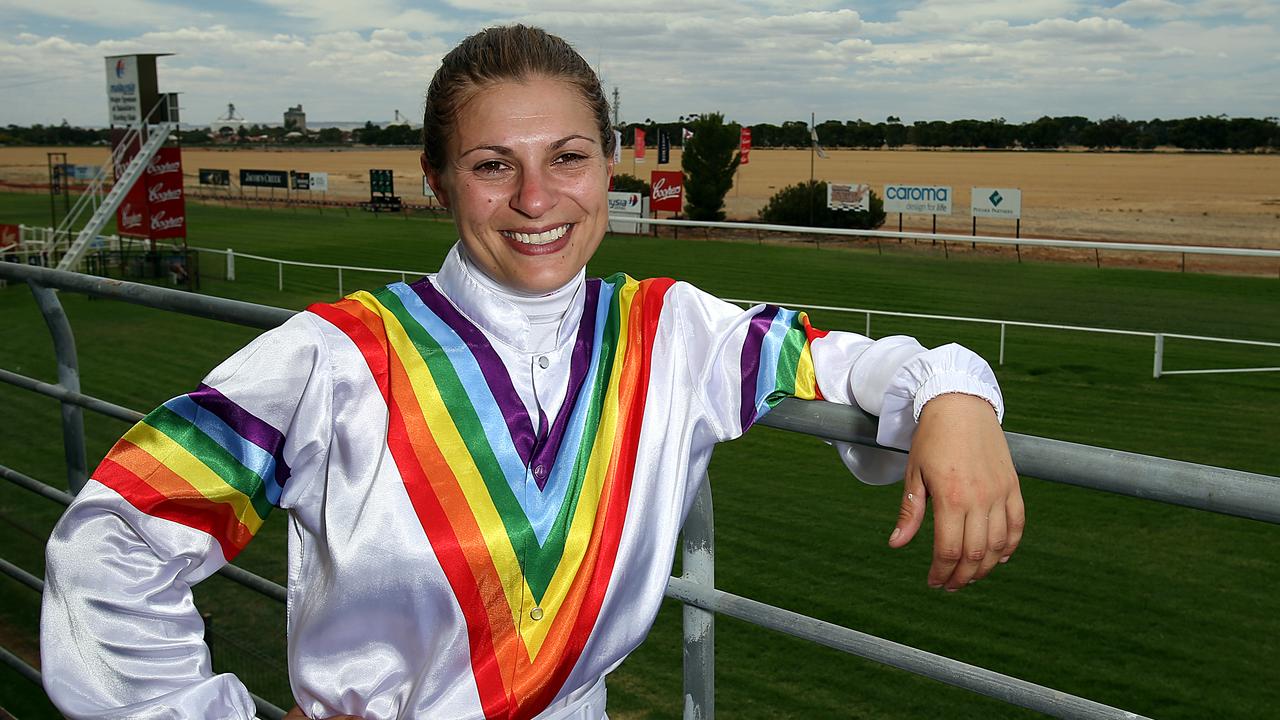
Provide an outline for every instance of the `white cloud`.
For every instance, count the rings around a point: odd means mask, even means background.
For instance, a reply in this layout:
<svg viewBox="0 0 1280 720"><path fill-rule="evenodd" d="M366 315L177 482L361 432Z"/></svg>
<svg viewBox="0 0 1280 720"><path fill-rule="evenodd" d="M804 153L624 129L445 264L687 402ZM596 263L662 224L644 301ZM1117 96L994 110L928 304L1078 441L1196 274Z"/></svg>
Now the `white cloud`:
<svg viewBox="0 0 1280 720"><path fill-rule="evenodd" d="M1118 17L1136 19L1151 19L1168 20L1180 17L1186 13L1186 8L1170 0L1125 0L1114 7L1103 9L1104 14Z"/></svg>
<svg viewBox="0 0 1280 720"><path fill-rule="evenodd" d="M1128 42L1133 40L1141 33L1117 18L1090 17L1075 21L1062 18L1046 19L1026 27L1023 32L1032 37L1065 39L1081 42Z"/></svg>

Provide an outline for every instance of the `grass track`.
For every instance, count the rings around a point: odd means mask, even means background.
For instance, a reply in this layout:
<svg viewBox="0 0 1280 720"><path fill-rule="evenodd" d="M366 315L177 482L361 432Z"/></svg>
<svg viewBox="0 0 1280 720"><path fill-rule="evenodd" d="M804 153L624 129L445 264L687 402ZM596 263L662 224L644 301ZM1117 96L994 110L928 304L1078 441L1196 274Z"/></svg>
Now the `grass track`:
<svg viewBox="0 0 1280 720"><path fill-rule="evenodd" d="M719 450L711 468L717 509L717 579L722 588L1157 718L1266 717L1280 702L1280 605L1275 554L1280 528L1026 479L1024 485L1032 525L1015 561L964 593L943 595L924 588L928 539L896 553L885 548L900 489L859 486L818 441L762 427ZM592 274L674 275L724 296L1272 340L1280 340L1280 281L1226 277L854 251L618 237L607 240L591 265ZM1009 406L1006 429L1280 475L1277 374L1150 378L1151 348L1147 340L1011 328L1005 365L997 369ZM725 718L1019 717L1031 715L983 698L723 618L718 624L718 707ZM188 388L255 331L66 294L62 298L75 327L85 391L142 410ZM191 206L192 244L305 261L425 269L437 266L454 238L450 224L419 219ZM217 577L196 589L201 608L214 614L217 669L236 671L259 693L284 704L282 610ZM647 642L610 678L611 717L674 718L681 710L679 609L668 602ZM63 475L57 407L42 397L0 385L0 462L54 483ZM334 298L334 271L287 268L285 292L276 291L276 268L240 260L235 284L220 280L222 258L204 257L205 292L289 307ZM49 337L25 288L0 289L0 366L51 381L55 376ZM42 569L40 547L59 510L6 484L0 488L0 555L36 573ZM1165 366L1185 368L1280 364L1275 351L1170 340ZM875 320L874 335L910 332L929 345L956 340L994 358L997 330L939 321ZM0 642L19 651L32 648L38 598L7 579L0 579ZM284 578L284 523L276 519L242 555L242 564L277 580ZM36 692L15 674L0 674L0 703L24 717L49 717ZM0 222L39 222L45 211L38 196L0 195ZM85 414L91 466L125 429L120 422ZM815 326L861 331L863 317L815 311ZM347 291L398 278L348 272Z"/></svg>

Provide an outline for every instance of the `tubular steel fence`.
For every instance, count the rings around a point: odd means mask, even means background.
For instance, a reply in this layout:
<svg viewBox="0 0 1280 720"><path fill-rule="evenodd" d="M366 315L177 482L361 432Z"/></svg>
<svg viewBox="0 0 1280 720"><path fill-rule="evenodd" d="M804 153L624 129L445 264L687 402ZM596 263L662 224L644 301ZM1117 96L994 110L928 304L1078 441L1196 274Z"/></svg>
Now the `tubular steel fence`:
<svg viewBox="0 0 1280 720"><path fill-rule="evenodd" d="M705 484L684 526L682 576L670 578L666 595L683 603L685 719L710 720L714 717L715 651L714 616L726 615L1016 705L1061 718L1138 718L1133 713L716 589L714 581L715 552L710 484ZM137 422L142 413L81 393L74 337L55 289L263 329L277 326L294 314L291 310L1 261L0 278L27 282L50 330L58 365L57 385L0 369L0 381L55 399L61 403L68 486L77 492L87 479L82 412L85 408L127 422ZM1280 524L1280 478L1013 433L1005 433L1019 473L1043 479ZM823 438L875 446L876 419L855 408L823 402L788 399L763 419L762 424ZM285 587L229 564L219 573L277 602L285 602ZM41 496L66 506L72 495L0 464L0 477ZM12 653L0 647L0 660L38 684L40 673ZM42 580L1 559L0 571L38 592ZM255 696L262 716L282 718L284 711Z"/></svg>

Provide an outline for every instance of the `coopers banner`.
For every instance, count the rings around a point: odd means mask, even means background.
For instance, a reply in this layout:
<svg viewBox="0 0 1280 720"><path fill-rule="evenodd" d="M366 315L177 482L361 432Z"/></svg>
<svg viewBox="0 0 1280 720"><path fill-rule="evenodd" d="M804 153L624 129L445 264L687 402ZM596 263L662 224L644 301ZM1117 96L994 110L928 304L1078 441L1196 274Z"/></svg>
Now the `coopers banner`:
<svg viewBox="0 0 1280 720"><path fill-rule="evenodd" d="M20 226L12 224L0 224L0 250L18 245L20 241Z"/></svg>
<svg viewBox="0 0 1280 720"><path fill-rule="evenodd" d="M288 180L288 172L275 170L257 170L241 169L240 174L240 186L245 187L262 187L287 189L289 185Z"/></svg>
<svg viewBox="0 0 1280 720"><path fill-rule="evenodd" d="M634 156L635 162L640 163L644 161L646 148L645 146L646 134L644 130L636 128L634 132Z"/></svg>
<svg viewBox="0 0 1280 720"><path fill-rule="evenodd" d="M986 217L1006 219L1020 219L1021 213L1021 194L1020 189L1012 188L984 188L974 187L971 191L971 213L973 217Z"/></svg>
<svg viewBox="0 0 1280 720"><path fill-rule="evenodd" d="M117 226L119 234L158 239L182 238L187 236L185 212L185 202L180 147L164 147L159 150L146 170L126 195L117 212Z"/></svg>
<svg viewBox="0 0 1280 720"><path fill-rule="evenodd" d="M657 210L670 211L679 213L682 209L683 203L683 173L679 171L651 171L651 210Z"/></svg>
<svg viewBox="0 0 1280 720"><path fill-rule="evenodd" d="M893 184L884 186L884 212L889 213L942 215L952 214L952 189L948 186L924 186Z"/></svg>
<svg viewBox="0 0 1280 720"><path fill-rule="evenodd" d="M749 156L751 148L751 129L748 127L742 127L740 135L740 165L744 165L749 164Z"/></svg>

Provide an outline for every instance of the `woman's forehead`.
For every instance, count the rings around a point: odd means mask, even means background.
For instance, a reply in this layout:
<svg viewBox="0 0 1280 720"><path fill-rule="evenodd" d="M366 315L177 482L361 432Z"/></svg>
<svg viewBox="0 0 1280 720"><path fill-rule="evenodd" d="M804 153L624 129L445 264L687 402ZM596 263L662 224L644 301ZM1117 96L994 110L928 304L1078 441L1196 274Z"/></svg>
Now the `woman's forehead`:
<svg viewBox="0 0 1280 720"><path fill-rule="evenodd" d="M573 135L593 138L600 133L595 127L595 117L575 85L565 81L541 78L525 81L511 81L492 84L480 89L459 108L455 122L455 142L462 147L480 144L502 144L556 140Z"/></svg>

